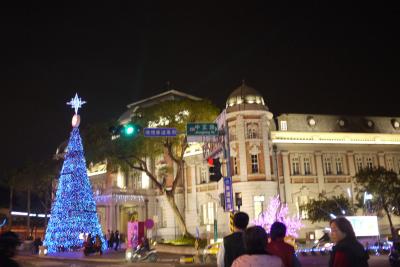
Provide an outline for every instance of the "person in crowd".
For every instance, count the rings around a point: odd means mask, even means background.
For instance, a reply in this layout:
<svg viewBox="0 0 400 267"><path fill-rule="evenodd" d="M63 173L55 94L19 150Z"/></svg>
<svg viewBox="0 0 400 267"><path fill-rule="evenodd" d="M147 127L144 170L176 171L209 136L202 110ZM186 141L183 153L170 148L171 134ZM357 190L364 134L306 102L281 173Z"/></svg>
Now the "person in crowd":
<svg viewBox="0 0 400 267"><path fill-rule="evenodd" d="M34 240L33 244L34 254L39 254L39 247L43 245L43 243L41 239L41 237L38 237Z"/></svg>
<svg viewBox="0 0 400 267"><path fill-rule="evenodd" d="M95 240L94 246L95 250L96 251L100 252L100 255L102 255L102 243L101 239L99 235L96 235Z"/></svg>
<svg viewBox="0 0 400 267"><path fill-rule="evenodd" d="M265 249L266 245L268 239L266 231L260 226L252 226L245 231L244 236L245 254L237 258L233 262L232 267L249 267L247 266L256 267L284 267L282 260L278 257L273 255L269 255Z"/></svg>
<svg viewBox="0 0 400 267"><path fill-rule="evenodd" d="M15 233L11 231L7 231L0 234L0 266L14 267L18 267L20 266L17 262L12 259L15 256L16 252L16 247L20 245L21 243L18 237Z"/></svg>
<svg viewBox="0 0 400 267"><path fill-rule="evenodd" d="M270 234L271 242L267 244L266 250L271 254L279 257L282 261L285 267L294 267L301 266L295 254L294 247L284 241L286 234L287 227L281 222L274 222L271 226L270 230Z"/></svg>
<svg viewBox="0 0 400 267"><path fill-rule="evenodd" d="M223 242L220 246L217 257L217 263L218 267L230 267L235 259L245 253L243 238L243 234L248 224L249 220L249 216L244 212L236 212L233 218L234 229L233 233L223 238Z"/></svg>
<svg viewBox="0 0 400 267"><path fill-rule="evenodd" d="M115 233L114 238L115 246L114 250L115 248L115 251L117 251L119 246L120 240L120 235L118 230L116 230Z"/></svg>
<svg viewBox="0 0 400 267"><path fill-rule="evenodd" d="M331 234L331 238L334 244L329 262L329 267L368 267L368 262L369 256L362 245L356 238L353 228L350 222L344 217L339 217L330 221Z"/></svg>
<svg viewBox="0 0 400 267"><path fill-rule="evenodd" d="M111 248L111 250L114 246L115 236L113 230L111 230L110 237L108 241L109 248Z"/></svg>
<svg viewBox="0 0 400 267"><path fill-rule="evenodd" d="M110 238L111 234L110 229L108 229L106 235L105 236L105 240L107 243L107 247L110 248Z"/></svg>

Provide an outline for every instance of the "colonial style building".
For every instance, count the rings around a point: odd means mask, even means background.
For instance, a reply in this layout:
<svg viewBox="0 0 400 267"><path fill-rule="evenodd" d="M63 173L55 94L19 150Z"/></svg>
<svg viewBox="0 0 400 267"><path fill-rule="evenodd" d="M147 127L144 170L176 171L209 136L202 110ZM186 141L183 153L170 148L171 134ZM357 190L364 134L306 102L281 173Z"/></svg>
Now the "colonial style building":
<svg viewBox="0 0 400 267"><path fill-rule="evenodd" d="M309 114L282 114L275 117L269 110L261 94L244 83L231 93L226 102L226 120L229 130L230 158L234 192L241 192L243 203L241 210L247 212L253 220L267 207L270 197L279 194L282 201L288 203L291 213L303 217L305 225L300 234L300 238L306 238L308 232L327 226L326 223L311 224L307 219L307 213L298 209L301 205L322 194L326 196L343 195L354 201L355 196L353 178L359 169L366 166L382 166L400 173L400 117L361 117ZM156 226L151 233L153 237L169 239L180 235L173 213L165 197L156 190L146 175L132 171L128 173L107 173L106 163L93 166L89 169L103 230L110 229L126 232L127 221L133 218L141 220L152 217L156 222ZM185 161L184 178L176 196L176 200L190 232L194 234L198 231L203 237L207 235L207 225L213 225L217 222L219 236L229 233L229 214L224 212L220 204L219 194L223 192L222 181L217 183L209 181L208 167L203 155L202 144L194 143L186 150ZM168 99L188 98L194 100L200 99L175 90L171 90L159 95L128 105L128 110L120 118L121 124L129 121L137 109ZM162 155L149 163L154 170L171 163L168 159ZM388 221L384 217L379 219L380 231L384 234L389 234ZM394 222L397 226L400 222L395 218Z"/></svg>

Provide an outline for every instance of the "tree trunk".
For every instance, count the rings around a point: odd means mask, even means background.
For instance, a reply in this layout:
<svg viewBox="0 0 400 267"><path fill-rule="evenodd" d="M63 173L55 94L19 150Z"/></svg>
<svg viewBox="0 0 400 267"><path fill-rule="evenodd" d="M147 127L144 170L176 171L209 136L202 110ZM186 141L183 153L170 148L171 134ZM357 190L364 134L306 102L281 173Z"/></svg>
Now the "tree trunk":
<svg viewBox="0 0 400 267"><path fill-rule="evenodd" d="M10 186L9 205L9 226L11 231L12 225L12 217L11 213L13 208L13 201L14 187L12 186Z"/></svg>
<svg viewBox="0 0 400 267"><path fill-rule="evenodd" d="M174 194L170 191L166 191L165 193L168 201L174 213L175 218L176 218L179 225L182 231L182 234L185 236L189 237L193 237L193 235L189 233L187 229L186 224L183 217L180 212L175 202Z"/></svg>
<svg viewBox="0 0 400 267"><path fill-rule="evenodd" d="M388 221L389 219L390 228L393 240L397 240L398 238L397 239L397 234L394 228L390 213L388 209L388 208L385 207L384 209L387 215Z"/></svg>
<svg viewBox="0 0 400 267"><path fill-rule="evenodd" d="M30 216L31 206L30 208L31 204L31 190L30 187L27 191L27 210L28 214L27 221L27 226L28 238L30 235Z"/></svg>

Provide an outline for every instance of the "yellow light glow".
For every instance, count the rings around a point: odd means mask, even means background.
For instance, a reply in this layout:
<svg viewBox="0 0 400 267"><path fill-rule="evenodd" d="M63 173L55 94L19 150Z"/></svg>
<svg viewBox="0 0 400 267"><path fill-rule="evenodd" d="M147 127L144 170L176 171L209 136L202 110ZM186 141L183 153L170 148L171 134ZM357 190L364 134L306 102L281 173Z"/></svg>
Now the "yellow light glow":
<svg viewBox="0 0 400 267"><path fill-rule="evenodd" d="M144 172L142 172L142 178L141 176L142 182L142 189L148 189L149 187L149 179L148 175Z"/></svg>

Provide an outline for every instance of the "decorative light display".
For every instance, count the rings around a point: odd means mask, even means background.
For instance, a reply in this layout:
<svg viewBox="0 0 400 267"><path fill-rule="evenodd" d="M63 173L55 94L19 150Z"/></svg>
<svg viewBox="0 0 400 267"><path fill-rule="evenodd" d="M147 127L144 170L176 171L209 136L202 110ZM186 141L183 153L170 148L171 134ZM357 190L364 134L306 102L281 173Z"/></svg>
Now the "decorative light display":
<svg viewBox="0 0 400 267"><path fill-rule="evenodd" d="M287 229L287 235L295 238L298 237L297 231L303 226L300 216L294 215L291 217L288 216L288 212L289 212L287 204L280 203L279 196L270 197L270 201L266 211L260 214L258 218L253 221L254 224L263 227L268 233L272 224L276 221L282 222L286 225Z"/></svg>
<svg viewBox="0 0 400 267"><path fill-rule="evenodd" d="M88 178L82 143L78 127L74 127L71 133L62 169L60 175L55 201L52 206L51 215L45 236L44 245L47 246L49 253L74 250L82 247L83 242L80 238L81 233L90 233L94 239L98 234L101 239L103 251L107 246L99 222L96 209L96 204L93 197L92 187Z"/></svg>

